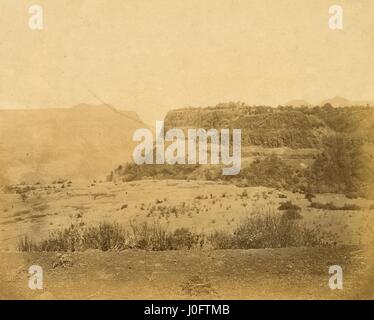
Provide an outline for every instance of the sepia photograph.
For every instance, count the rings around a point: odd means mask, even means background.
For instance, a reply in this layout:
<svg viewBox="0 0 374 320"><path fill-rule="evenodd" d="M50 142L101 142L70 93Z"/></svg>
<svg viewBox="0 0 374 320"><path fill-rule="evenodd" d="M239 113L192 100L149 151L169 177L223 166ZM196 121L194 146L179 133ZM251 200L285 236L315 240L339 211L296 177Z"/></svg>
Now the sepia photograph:
<svg viewBox="0 0 374 320"><path fill-rule="evenodd" d="M1 0L0 9L0 300L149 300L141 315L195 316L207 314L230 315L229 305L219 302L234 300L373 300L374 291L374 0L181 0ZM197 301L185 308L168 306L170 300ZM217 303L203 307L197 303L203 299ZM162 305L150 301L164 301Z"/></svg>

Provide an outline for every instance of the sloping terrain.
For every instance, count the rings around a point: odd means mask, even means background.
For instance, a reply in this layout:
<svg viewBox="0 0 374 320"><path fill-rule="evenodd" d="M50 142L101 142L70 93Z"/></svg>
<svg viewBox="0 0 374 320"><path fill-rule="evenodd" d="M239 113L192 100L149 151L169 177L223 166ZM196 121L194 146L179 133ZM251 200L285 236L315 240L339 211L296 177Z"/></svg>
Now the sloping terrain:
<svg viewBox="0 0 374 320"><path fill-rule="evenodd" d="M130 161L134 144L132 140L132 136L135 130L147 126L139 120L135 114L123 111L118 111L110 106L102 105L97 106L79 105L71 108L61 109L15 110L8 110L0 111L0 165L2 169L0 176L0 184L25 181L29 182L46 181L50 182L55 179L99 179L106 176L111 169L119 163Z"/></svg>
<svg viewBox="0 0 374 320"><path fill-rule="evenodd" d="M158 180L144 180L134 182L114 183L109 182L88 184L83 183L24 186L18 186L19 189L27 188L29 192L21 193L6 190L0 193L0 249L15 251L20 238L25 235L36 241L47 238L50 231L66 229L72 224L87 226L94 226L104 221L117 222L128 229L133 222L140 223L146 222L150 225L157 222L169 230L184 228L208 235L216 231L233 231L242 220L255 214L273 214L282 215L283 211L279 210L280 204L289 201L300 207L300 223L331 236L336 243L354 245L374 243L372 235L374 235L374 200L350 199L338 194L317 194L313 202L325 204L331 203L336 206L355 205L360 206L355 210L337 210L333 208L313 208L304 194L287 191L280 192L273 188L257 187L240 188L234 185L207 181Z"/></svg>

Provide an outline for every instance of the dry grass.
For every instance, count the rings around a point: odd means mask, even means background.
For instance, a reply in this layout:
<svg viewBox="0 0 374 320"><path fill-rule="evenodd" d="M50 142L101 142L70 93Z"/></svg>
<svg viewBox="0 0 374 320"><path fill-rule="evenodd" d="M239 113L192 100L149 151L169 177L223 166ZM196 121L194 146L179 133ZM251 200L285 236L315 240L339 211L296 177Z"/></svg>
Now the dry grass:
<svg viewBox="0 0 374 320"><path fill-rule="evenodd" d="M242 221L236 228L233 233L218 231L206 237L203 233L197 234L186 228L180 228L170 232L158 223L150 224L145 222L140 224L133 220L130 225L130 230L126 230L119 224L105 222L93 227L87 227L83 225L72 225L68 228L50 233L48 238L37 243L27 237L21 238L18 243L18 251L52 251L65 252L84 251L88 249L98 249L102 251L131 249L132 248L155 251L199 249L208 244L214 249L226 249L233 248L237 249L270 248L329 245L333 243L327 236L317 229L309 229L297 223L287 215L271 214L266 215L255 215Z"/></svg>
<svg viewBox="0 0 374 320"><path fill-rule="evenodd" d="M48 238L37 243L27 237L21 238L18 243L18 251L51 251L66 252L83 251L87 249L98 249L104 251L125 249L127 245L126 241L127 237L125 232L119 224L104 222L95 227L90 227L86 228L73 224L68 228L62 230L58 230L50 233Z"/></svg>
<svg viewBox="0 0 374 320"><path fill-rule="evenodd" d="M229 248L244 249L270 248L299 247L304 246L309 247L329 245L334 244L333 237L324 233L317 229L311 229L305 227L284 215L270 214L264 215L255 215L242 221L231 234L226 232L218 231L209 236L208 238L214 248L219 249L231 249Z"/></svg>
<svg viewBox="0 0 374 320"><path fill-rule="evenodd" d="M24 251L28 252L33 251L71 252L78 251L84 251L88 249L97 249L103 251L115 250L116 251L133 248L155 251L189 249L195 248L199 245L200 236L185 228L180 228L170 232L158 223L150 224L145 222L140 224L132 220L130 226L130 230L126 230L120 225L116 223L103 222L96 226L92 227L88 227L79 224L77 225L73 224L68 228L56 231L50 233L47 239L37 242L26 236L20 238L18 242L18 251Z"/></svg>

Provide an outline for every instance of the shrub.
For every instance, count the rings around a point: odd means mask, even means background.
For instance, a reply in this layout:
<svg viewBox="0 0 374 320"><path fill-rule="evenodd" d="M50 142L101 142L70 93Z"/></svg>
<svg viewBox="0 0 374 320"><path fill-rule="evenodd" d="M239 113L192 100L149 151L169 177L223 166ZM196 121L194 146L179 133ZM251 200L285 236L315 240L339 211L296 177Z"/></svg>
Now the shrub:
<svg viewBox="0 0 374 320"><path fill-rule="evenodd" d="M361 207L357 205L353 204L345 204L342 206L337 206L335 205L331 202L329 202L325 204L317 202L312 202L309 206L309 207L318 209L333 210L361 210Z"/></svg>
<svg viewBox="0 0 374 320"><path fill-rule="evenodd" d="M302 217L299 211L299 210L292 209L288 209L283 213L282 218L290 220L301 219Z"/></svg>
<svg viewBox="0 0 374 320"><path fill-rule="evenodd" d="M315 195L309 192L308 191L305 195L305 199L306 199L310 202L312 202L312 199L315 198Z"/></svg>
<svg viewBox="0 0 374 320"><path fill-rule="evenodd" d="M334 135L326 137L323 142L322 152L319 154L311 167L310 178L311 187L318 193L328 192L345 193L349 196L355 197L359 195L365 196L365 188L374 184L374 166L371 156L365 149L363 139L346 133L341 132Z"/></svg>
<svg viewBox="0 0 374 320"><path fill-rule="evenodd" d="M17 250L23 252L29 252L34 251L35 246L36 246L32 239L31 239L26 236L22 236L18 241L17 246Z"/></svg>
<svg viewBox="0 0 374 320"><path fill-rule="evenodd" d="M242 169L239 176L247 179L249 186L257 186L259 185L267 187L282 188L287 188L295 185L293 178L295 170L284 161L275 155L270 155L262 159L257 159L253 162L249 166Z"/></svg>
<svg viewBox="0 0 374 320"><path fill-rule="evenodd" d="M87 249L98 249L103 251L114 250L123 250L127 248L134 248L157 251L168 250L187 250L199 247L199 244L205 235L195 233L185 228L177 229L173 232L169 232L158 223L151 225L146 223L138 224L132 220L130 233L116 223L103 222L93 227L81 227L73 225L66 229L51 232L47 238L37 243L27 237L21 238L18 243L18 250L27 252L34 251L58 251L62 252L75 251L83 251ZM293 246L313 246L324 245L332 243L320 231L308 229L301 226L294 221L295 217L286 217L286 213L282 215L256 215L248 218L238 225L233 233L218 231L207 237L214 249L230 249L273 248Z"/></svg>
<svg viewBox="0 0 374 320"><path fill-rule="evenodd" d="M81 230L77 227L75 225L71 225L70 227L63 230L52 231L47 239L43 240L38 244L35 245L34 251L79 251L81 248Z"/></svg>
<svg viewBox="0 0 374 320"><path fill-rule="evenodd" d="M210 234L207 238L208 242L209 241L213 248L218 249L230 249L234 247L233 235L227 232L221 231L215 231L214 233Z"/></svg>
<svg viewBox="0 0 374 320"><path fill-rule="evenodd" d="M108 181L113 181L117 179L120 179L124 181L132 181L137 180L148 179L151 177L155 179L187 179L192 173L198 169L199 165L184 165L180 164L172 165L166 164L162 165L156 164L152 164L138 165L134 163L128 163L124 165L121 165L110 174L107 178Z"/></svg>
<svg viewBox="0 0 374 320"><path fill-rule="evenodd" d="M145 222L139 225L139 224L133 222L131 223L132 233L132 239L134 247L141 249L157 251L168 250L192 249L196 247L200 236L192 232L186 228L181 228L177 229L173 232L169 232L158 223L151 225Z"/></svg>
<svg viewBox="0 0 374 320"><path fill-rule="evenodd" d="M274 214L269 214L265 215L256 215L246 219L238 226L234 232L233 239L236 248L244 249L259 248L269 248L305 246L315 246L327 244L324 237L320 231L316 230L308 229L298 224L292 220L286 219L282 216Z"/></svg>
<svg viewBox="0 0 374 320"><path fill-rule="evenodd" d="M100 224L96 227L90 227L85 230L82 235L82 247L86 249L88 248L93 249L99 249L103 251L114 250L120 250L124 249L128 247L127 240L127 235L124 229L120 225L116 223L111 223L105 222Z"/></svg>
<svg viewBox="0 0 374 320"><path fill-rule="evenodd" d="M360 197L360 196L359 192L348 192L347 194L346 192L346 197L349 199L356 199Z"/></svg>
<svg viewBox="0 0 374 320"><path fill-rule="evenodd" d="M159 223L154 223L152 226L145 222L141 224L136 223L135 221L131 221L130 226L132 230L131 239L133 247L140 249L157 251L168 250L168 235L166 231Z"/></svg>
<svg viewBox="0 0 374 320"><path fill-rule="evenodd" d="M199 238L199 236L195 234L186 228L178 228L180 229L176 229L173 233L169 235L168 240L169 244L168 242L169 248L172 250L185 249L190 249L197 246Z"/></svg>
<svg viewBox="0 0 374 320"><path fill-rule="evenodd" d="M246 249L256 248L279 247L287 246L290 242L289 238L291 233L289 232L292 224L278 217L269 215L263 216L256 215L256 217L248 218L239 225L234 232L234 243L237 248Z"/></svg>
<svg viewBox="0 0 374 320"><path fill-rule="evenodd" d="M287 202L282 202L278 208L278 210L291 210L298 211L302 209L298 206L291 203L293 202L289 201L285 201Z"/></svg>
<svg viewBox="0 0 374 320"><path fill-rule="evenodd" d="M245 219L239 224L232 234L226 232L216 231L207 238L215 249L246 249L271 248L309 246L317 246L330 245L334 243L330 237L319 230L315 229L309 229L300 225L294 221L295 217L288 218L283 215L271 214L265 215L256 215Z"/></svg>
<svg viewBox="0 0 374 320"><path fill-rule="evenodd" d="M343 206L338 209L339 210L352 210L356 211L361 210L361 207L357 205L353 204L344 204Z"/></svg>
<svg viewBox="0 0 374 320"><path fill-rule="evenodd" d="M88 249L99 249L103 251L112 250L117 250L126 248L126 236L124 230L117 224L104 222L95 227L83 228L81 226L73 225L66 229L53 231L49 234L48 238L36 243L27 237L24 237L19 240L18 247L18 251L56 251L67 252L82 251Z"/></svg>

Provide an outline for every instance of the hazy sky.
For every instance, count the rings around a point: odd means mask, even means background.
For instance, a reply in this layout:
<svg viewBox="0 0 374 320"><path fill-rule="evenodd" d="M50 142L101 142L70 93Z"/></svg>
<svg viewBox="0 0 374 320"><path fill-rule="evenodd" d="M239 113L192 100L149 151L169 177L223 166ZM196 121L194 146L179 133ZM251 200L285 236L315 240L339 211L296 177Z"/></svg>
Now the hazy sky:
<svg viewBox="0 0 374 320"><path fill-rule="evenodd" d="M88 91L94 92L109 104L135 111L147 122L162 118L168 109L189 106L206 106L228 101L241 101L251 104L280 104L292 99L305 99L313 104L339 94L353 100L374 99L374 0L328 1L322 0L123 0L0 0L0 108L65 107L80 103L99 103ZM44 30L34 32L28 28L29 6L36 3L44 7ZM328 28L328 7L333 4L340 4L344 10L344 30L333 31Z"/></svg>

